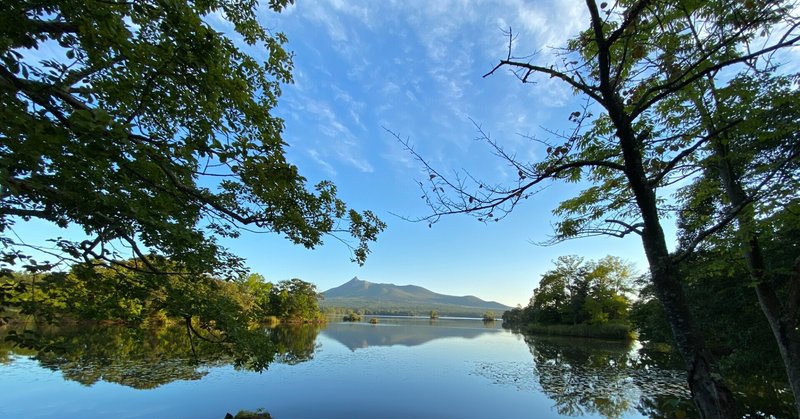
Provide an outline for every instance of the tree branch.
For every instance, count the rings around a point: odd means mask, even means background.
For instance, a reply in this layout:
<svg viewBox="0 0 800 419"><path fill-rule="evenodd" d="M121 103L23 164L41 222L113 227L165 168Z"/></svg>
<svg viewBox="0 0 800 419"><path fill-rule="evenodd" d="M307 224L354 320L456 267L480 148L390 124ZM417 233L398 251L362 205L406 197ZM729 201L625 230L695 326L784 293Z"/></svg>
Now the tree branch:
<svg viewBox="0 0 800 419"><path fill-rule="evenodd" d="M669 82L652 87L645 92L642 96L643 100L655 92L660 92L641 104L637 104L630 113L631 119L635 119L639 115L651 106L665 97L684 88L699 79L729 66L739 63L745 62L777 50L794 45L800 40L800 35L784 40L770 47L754 52L721 62L697 72L688 77L689 73L707 60L716 50L708 52L704 54L684 71L682 76L675 78L674 82ZM730 42L736 37L730 37L727 41L719 43L720 48ZM798 27L800 23L796 23L788 32Z"/></svg>

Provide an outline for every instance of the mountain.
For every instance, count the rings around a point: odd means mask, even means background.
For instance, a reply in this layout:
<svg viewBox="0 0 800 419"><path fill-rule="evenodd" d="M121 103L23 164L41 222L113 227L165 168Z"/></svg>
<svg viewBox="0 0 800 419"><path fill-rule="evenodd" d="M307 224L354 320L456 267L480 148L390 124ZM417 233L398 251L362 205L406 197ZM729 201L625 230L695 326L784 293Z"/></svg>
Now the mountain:
<svg viewBox="0 0 800 419"><path fill-rule="evenodd" d="M512 308L493 301L486 301L474 296L454 296L436 293L425 288L413 285L400 286L392 284L374 283L354 278L339 286L323 292L324 299L320 302L323 308L339 308L365 311L374 314L411 314L426 315L432 310L436 310L441 316L461 316L478 317L487 311L494 311L499 314Z"/></svg>

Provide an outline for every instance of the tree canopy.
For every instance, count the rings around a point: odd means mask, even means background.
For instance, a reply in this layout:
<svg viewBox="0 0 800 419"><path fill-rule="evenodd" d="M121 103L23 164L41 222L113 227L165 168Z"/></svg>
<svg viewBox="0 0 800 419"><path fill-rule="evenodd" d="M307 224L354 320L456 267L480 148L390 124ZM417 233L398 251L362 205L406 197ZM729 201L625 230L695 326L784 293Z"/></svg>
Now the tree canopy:
<svg viewBox="0 0 800 419"><path fill-rule="evenodd" d="M322 244L325 235L334 235L351 246L354 261L364 263L369 245L386 226L372 212L351 210L337 197L335 184L324 180L311 188L285 156L284 121L273 114L283 84L292 82L292 55L284 49L285 35L268 31L257 20L258 1L216 0L193 2L70 0L47 2L12 0L4 3L0 18L0 223L2 269L21 263L31 270L49 270L63 263L86 262L111 264L135 256L146 266L149 252L164 256L191 274L208 273L233 279L244 271L243 261L218 244L217 237L237 237L243 229L274 233L309 248ZM15 235L14 226L32 219L46 220L60 227L79 226L86 235L85 239L60 238L54 229L46 246ZM227 35L210 23L221 17L233 26ZM268 7L279 13L292 0L271 0ZM31 259L32 248L46 254L46 261Z"/></svg>
<svg viewBox="0 0 800 419"><path fill-rule="evenodd" d="M791 103L796 103L796 75L781 75L777 61L780 52L800 43L795 2L669 1L638 0L610 2L586 1L590 26L557 51L552 63L542 63L537 55L521 57L512 55L513 34L509 31L508 53L486 76L507 68L523 83L532 83L545 76L559 80L585 99L584 106L569 113L570 129L551 132L553 139L530 138L543 149L545 157L533 162L522 161L481 129L494 154L505 160L519 175L512 183L498 185L467 175L446 176L417 155L429 171L428 184L422 183L425 198L434 212L424 219L434 221L445 215L466 213L483 221L498 220L553 181L581 183L586 189L557 206L554 241L597 235L621 237L633 234L640 236L648 260L654 293L664 308L665 316L689 373L688 380L699 409L705 417L737 417L731 392L714 372L715 365L693 316L681 284L680 262L712 236L736 221L746 232L753 225L741 216L753 211L753 202L764 203L755 212L777 208L774 204L796 198L797 161L796 120ZM700 229L691 232L677 254L670 254L663 227L665 217L697 210L668 199L679 185L690 183L701 173L733 162L743 195L729 194L717 212L700 212L710 215ZM714 174L727 190L740 192L724 179L732 173L724 170ZM763 293L762 307L773 306L775 293ZM744 148L741 157L732 152L740 141ZM781 310L764 310L770 319ZM800 370L787 361L787 371ZM752 113L752 104L763 108ZM775 330L785 327L776 321Z"/></svg>
<svg viewBox="0 0 800 419"><path fill-rule="evenodd" d="M623 322L627 321L634 272L631 264L616 257L608 256L597 261L586 262L583 258L573 255L559 257L555 262L555 267L542 275L528 306L506 312L503 316L505 322L514 327L524 327L530 323L547 324L605 324L609 322Z"/></svg>

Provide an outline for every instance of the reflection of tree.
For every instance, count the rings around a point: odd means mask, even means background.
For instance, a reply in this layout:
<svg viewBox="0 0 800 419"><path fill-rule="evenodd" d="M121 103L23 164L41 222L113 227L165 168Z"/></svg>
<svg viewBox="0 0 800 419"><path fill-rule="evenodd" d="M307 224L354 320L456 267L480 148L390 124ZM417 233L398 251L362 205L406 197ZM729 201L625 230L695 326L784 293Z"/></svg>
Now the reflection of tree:
<svg viewBox="0 0 800 419"><path fill-rule="evenodd" d="M672 416L677 410L691 408L691 403L683 374L676 371L641 366L631 355L631 343L611 342L592 339L585 339L526 336L525 340L528 344L534 359L537 376L543 392L554 401L559 414L573 416L596 414L611 418L620 417L630 410L636 409L653 417Z"/></svg>
<svg viewBox="0 0 800 419"><path fill-rule="evenodd" d="M313 358L314 352L316 348L316 338L320 331L321 327L317 324L306 324L304 325L288 325L284 327L278 327L270 330L270 340L273 344L278 362L292 365L307 361Z"/></svg>
<svg viewBox="0 0 800 419"><path fill-rule="evenodd" d="M34 357L44 367L62 373L65 379L75 381L85 385L91 385L101 380L140 389L149 389L177 380L197 380L207 374L207 368L229 364L242 368L261 371L273 361L295 364L310 359L313 355L318 328L298 326L276 328L255 333L234 345L223 345L195 339L193 348L185 329L181 327L164 327L156 329L145 329L116 326L93 326L85 327L63 328L45 332L40 342L44 342Z"/></svg>

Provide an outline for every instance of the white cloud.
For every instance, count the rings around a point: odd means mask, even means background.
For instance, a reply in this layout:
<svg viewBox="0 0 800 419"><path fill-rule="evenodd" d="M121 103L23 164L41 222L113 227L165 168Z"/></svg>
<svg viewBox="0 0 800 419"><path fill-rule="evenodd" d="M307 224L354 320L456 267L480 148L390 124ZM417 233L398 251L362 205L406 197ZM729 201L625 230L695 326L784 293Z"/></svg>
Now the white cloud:
<svg viewBox="0 0 800 419"><path fill-rule="evenodd" d="M348 126L341 121L331 106L327 102L308 98L304 98L304 110L307 114L305 120L316 120L316 131L322 134L326 138L319 140L315 146L321 149L321 153L315 149L312 158L319 163L324 160L320 157L323 154L329 157L334 157L339 161L347 164L362 172L369 173L375 171L368 159L363 156L363 152L360 142ZM324 159L327 164L322 166L330 171L336 172L328 161Z"/></svg>
<svg viewBox="0 0 800 419"><path fill-rule="evenodd" d="M307 153L312 159L314 161L319 164L328 175L332 177L336 176L337 173L333 166L331 165L320 156L319 152L315 149L307 149Z"/></svg>

